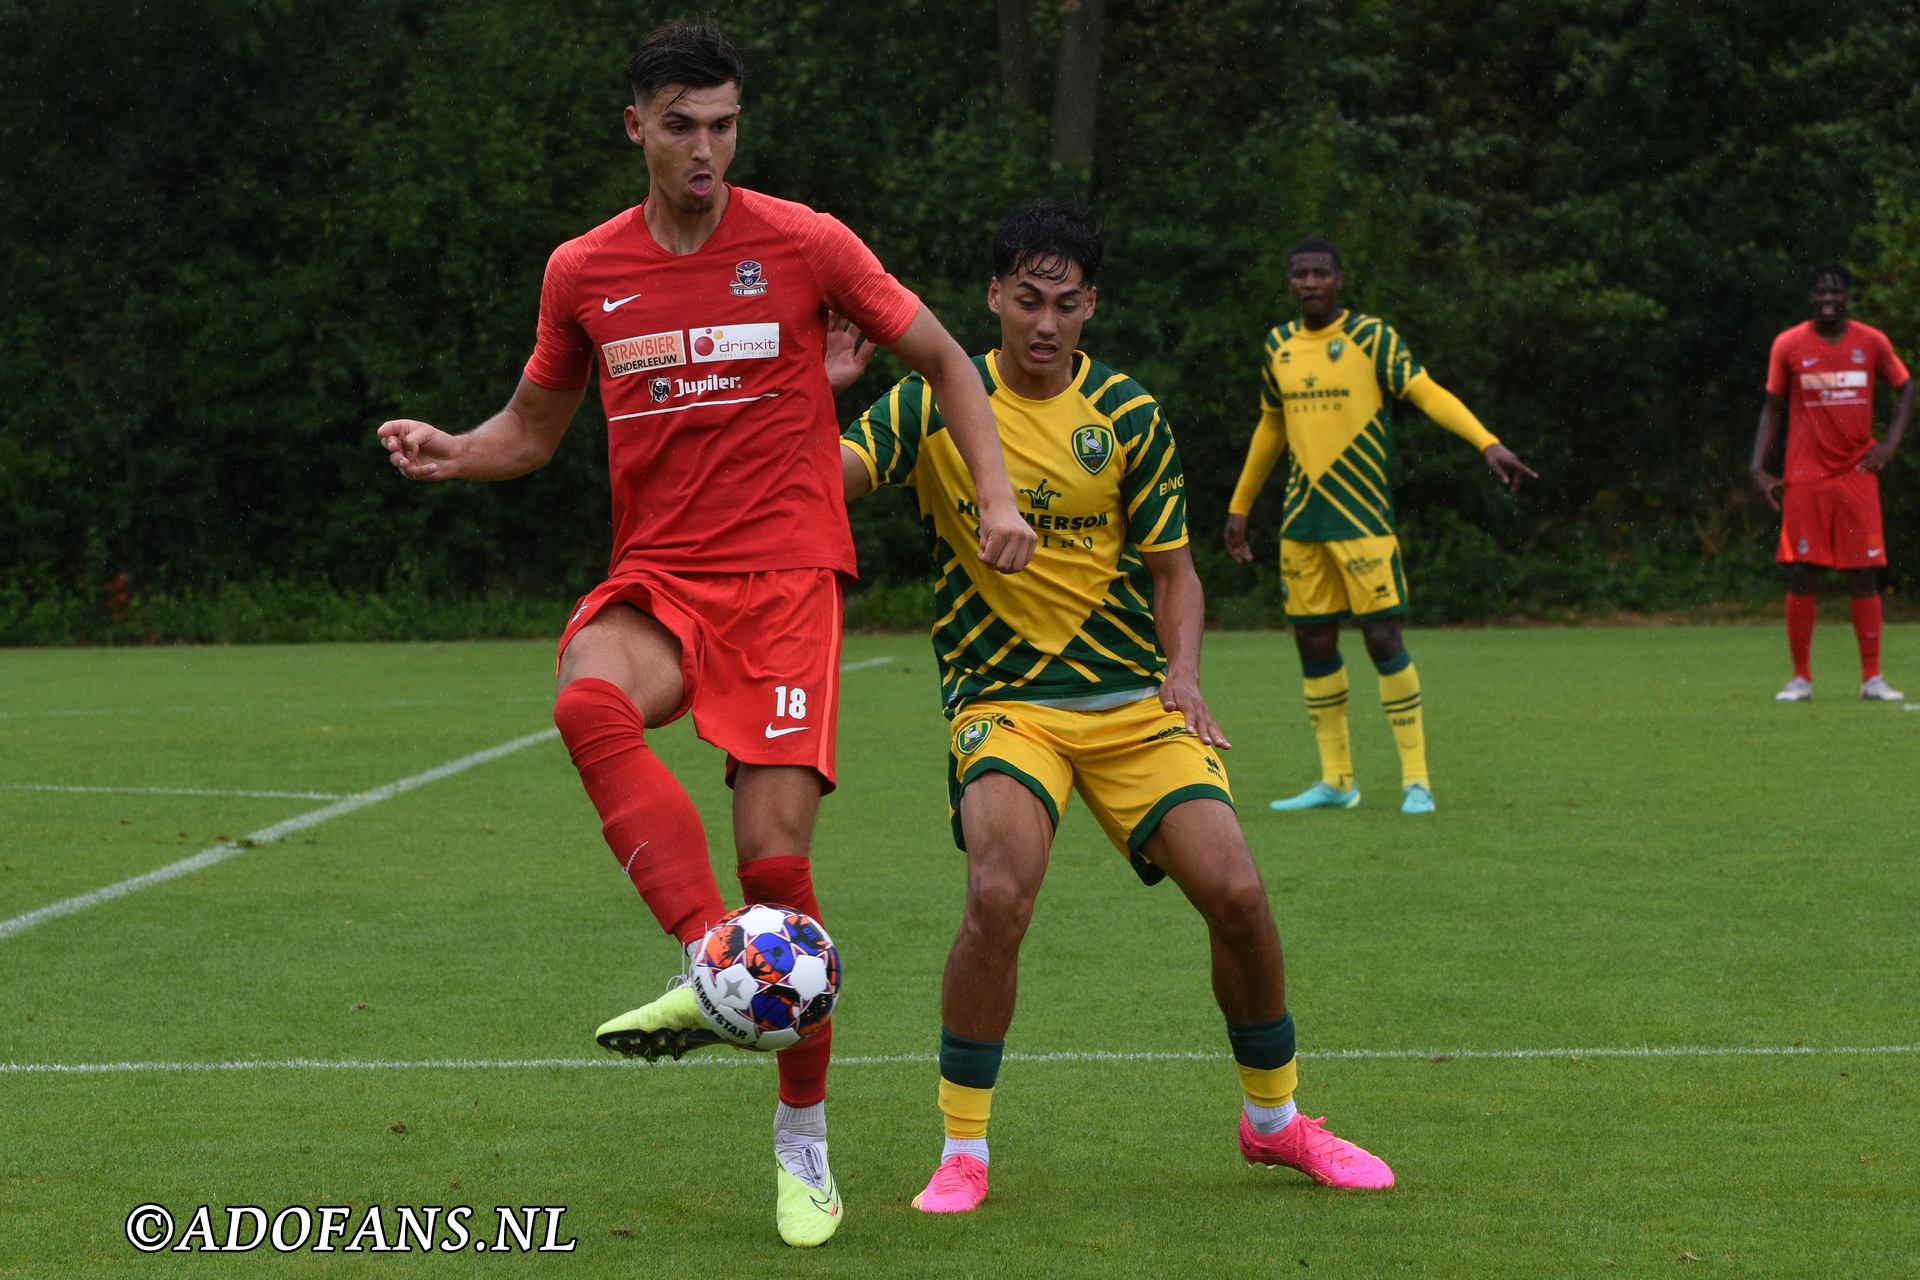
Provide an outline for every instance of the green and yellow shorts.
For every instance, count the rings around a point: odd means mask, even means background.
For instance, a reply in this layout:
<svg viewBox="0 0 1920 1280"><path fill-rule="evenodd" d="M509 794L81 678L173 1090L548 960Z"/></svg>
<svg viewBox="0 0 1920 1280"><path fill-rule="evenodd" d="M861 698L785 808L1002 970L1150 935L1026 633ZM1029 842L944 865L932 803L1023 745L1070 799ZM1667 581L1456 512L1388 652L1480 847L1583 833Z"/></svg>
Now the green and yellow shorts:
<svg viewBox="0 0 1920 1280"><path fill-rule="evenodd" d="M1319 542L1280 540L1280 561L1285 613L1289 621L1313 623L1405 614L1407 592L1397 536L1387 535Z"/></svg>
<svg viewBox="0 0 1920 1280"><path fill-rule="evenodd" d="M1155 691L1147 690L1139 700L1109 710L1064 709L1015 701L982 701L969 704L952 722L949 779L950 818L957 847L966 849L958 807L966 785L987 772L1001 772L1021 782L1043 803L1056 830L1072 790L1078 792L1110 840L1146 884L1156 883L1166 874L1140 851L1169 810L1188 800L1210 798L1233 804L1226 772L1215 751L1185 727L1180 713L1164 709Z"/></svg>

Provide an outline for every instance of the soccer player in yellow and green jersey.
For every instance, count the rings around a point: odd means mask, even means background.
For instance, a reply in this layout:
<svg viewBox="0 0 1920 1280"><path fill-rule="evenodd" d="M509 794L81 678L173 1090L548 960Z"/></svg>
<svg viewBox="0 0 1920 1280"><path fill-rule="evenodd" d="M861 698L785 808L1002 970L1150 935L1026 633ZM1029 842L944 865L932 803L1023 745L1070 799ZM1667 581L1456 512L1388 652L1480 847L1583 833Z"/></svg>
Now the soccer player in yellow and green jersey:
<svg viewBox="0 0 1920 1280"><path fill-rule="evenodd" d="M1322 779L1304 792L1270 804L1276 811L1355 807L1361 798L1353 774L1347 714L1348 680L1338 648L1338 623L1354 619L1379 674L1380 694L1402 762L1402 813L1429 814L1436 808L1427 768L1419 678L1400 635L1407 594L1393 514L1393 405L1404 399L1479 450L1492 472L1510 488L1534 472L1495 438L1459 400L1433 380L1385 321L1339 308L1344 278L1336 246L1316 237L1296 244L1289 257L1289 287L1301 310L1301 319L1273 327L1265 339L1260 419L1230 505L1223 538L1233 559L1252 562L1246 527L1255 499L1283 453L1290 455L1281 522L1280 564L1286 612L1303 666L1307 710L1319 745Z"/></svg>
<svg viewBox="0 0 1920 1280"><path fill-rule="evenodd" d="M1076 791L1144 884L1171 879L1200 912L1209 930L1214 986L1244 1094L1238 1142L1249 1163L1293 1166L1326 1185L1379 1188L1393 1184L1388 1165L1295 1110L1294 1024L1286 1006L1282 952L1263 885L1238 822L1217 750L1229 746L1198 687L1204 597L1187 548L1183 476L1173 437L1159 404L1135 381L1075 349L1082 326L1095 310L1101 238L1082 212L1051 201L1016 208L996 234L988 306L1000 317L1001 346L976 360L1016 492L1040 543L1021 575L994 574L978 560L976 493L925 382L916 375L895 386L842 434L844 479L850 499L884 483L912 489L930 537L936 583L933 633L950 733L948 784L955 841L968 857L965 911L942 982L939 1094L945 1141L933 1178L912 1203L925 1213L969 1212L986 1197L991 1099L1014 1006L1018 953L1070 794ZM843 341L827 362L836 388L852 381L860 365Z"/></svg>

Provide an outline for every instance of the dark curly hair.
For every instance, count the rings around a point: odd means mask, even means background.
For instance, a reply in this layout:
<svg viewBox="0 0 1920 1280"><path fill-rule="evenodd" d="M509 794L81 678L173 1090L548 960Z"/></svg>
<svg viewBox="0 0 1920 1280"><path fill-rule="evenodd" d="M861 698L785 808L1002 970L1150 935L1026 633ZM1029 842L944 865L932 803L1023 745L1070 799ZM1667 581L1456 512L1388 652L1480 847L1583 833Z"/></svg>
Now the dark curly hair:
<svg viewBox="0 0 1920 1280"><path fill-rule="evenodd" d="M1832 278L1838 281L1842 287L1849 290L1853 287L1854 281L1851 271L1844 265L1835 260L1816 264L1807 275L1807 286L1810 290L1819 286L1823 279Z"/></svg>
<svg viewBox="0 0 1920 1280"><path fill-rule="evenodd" d="M1020 205L1007 215L995 235L992 248L994 276L1004 280L1023 270L1052 281L1065 281L1073 265L1080 267L1084 284L1091 285L1098 273L1103 255L1102 233L1090 214L1076 205L1050 199L1039 199Z"/></svg>

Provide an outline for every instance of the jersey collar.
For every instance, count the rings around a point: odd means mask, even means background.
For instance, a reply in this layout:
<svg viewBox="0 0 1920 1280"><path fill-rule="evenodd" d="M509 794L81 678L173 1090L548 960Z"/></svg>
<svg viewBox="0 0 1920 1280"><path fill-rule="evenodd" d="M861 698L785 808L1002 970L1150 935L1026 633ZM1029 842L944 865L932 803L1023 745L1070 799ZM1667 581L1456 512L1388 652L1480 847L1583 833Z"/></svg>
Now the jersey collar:
<svg viewBox="0 0 1920 1280"><path fill-rule="evenodd" d="M993 348L985 357L988 373L993 383L994 393L1002 395L1013 401L1025 404L1038 405L1050 404L1065 397L1079 393L1090 372L1091 360L1082 350L1075 349L1072 354L1075 365L1075 372L1066 387L1055 396L1045 400L1034 400L1020 395L1011 389L1000 374L997 361L1001 349Z"/></svg>

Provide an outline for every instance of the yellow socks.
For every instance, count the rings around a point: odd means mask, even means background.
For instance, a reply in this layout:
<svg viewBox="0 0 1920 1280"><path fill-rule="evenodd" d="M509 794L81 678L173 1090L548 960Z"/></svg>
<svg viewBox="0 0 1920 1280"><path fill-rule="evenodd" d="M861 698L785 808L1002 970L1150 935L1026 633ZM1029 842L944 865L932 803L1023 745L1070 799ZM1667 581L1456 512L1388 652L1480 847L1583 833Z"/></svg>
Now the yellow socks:
<svg viewBox="0 0 1920 1280"><path fill-rule="evenodd" d="M1399 655L1378 667L1380 697L1391 726L1401 763L1403 788L1417 783L1430 788L1426 758L1420 681L1409 654L1403 650Z"/></svg>
<svg viewBox="0 0 1920 1280"><path fill-rule="evenodd" d="M1322 782L1345 792L1353 787L1353 771L1347 709L1349 693L1348 677L1342 659L1336 654L1333 658L1318 662L1303 662L1305 701L1318 746L1322 767Z"/></svg>

